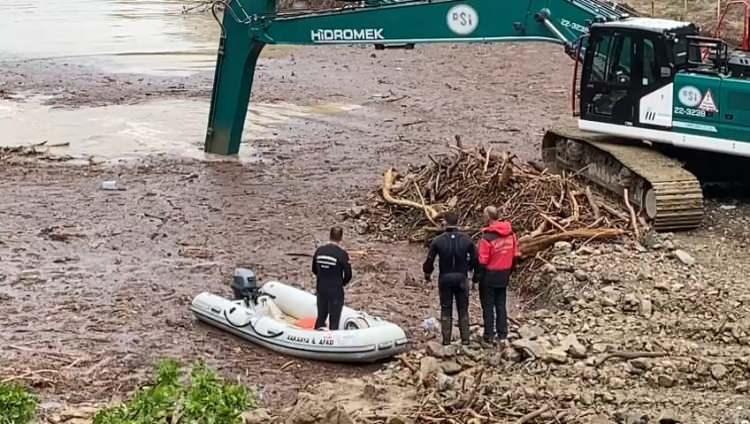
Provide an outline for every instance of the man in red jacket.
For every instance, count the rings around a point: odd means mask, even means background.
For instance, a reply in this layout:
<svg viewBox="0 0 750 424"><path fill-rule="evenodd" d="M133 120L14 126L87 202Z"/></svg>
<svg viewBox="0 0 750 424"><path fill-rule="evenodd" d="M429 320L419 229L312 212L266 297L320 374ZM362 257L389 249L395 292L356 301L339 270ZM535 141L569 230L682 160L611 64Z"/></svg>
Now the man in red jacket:
<svg viewBox="0 0 750 424"><path fill-rule="evenodd" d="M498 210L493 206L489 206L483 211L488 224L483 230L482 237L479 242L478 263L478 271L474 275L473 281L479 283L480 298L483 311L484 331L484 343L494 344L496 335L501 342L506 342L508 332L507 326L506 294L510 275L515 266L520 253L517 236L513 232L510 222L498 220Z"/></svg>

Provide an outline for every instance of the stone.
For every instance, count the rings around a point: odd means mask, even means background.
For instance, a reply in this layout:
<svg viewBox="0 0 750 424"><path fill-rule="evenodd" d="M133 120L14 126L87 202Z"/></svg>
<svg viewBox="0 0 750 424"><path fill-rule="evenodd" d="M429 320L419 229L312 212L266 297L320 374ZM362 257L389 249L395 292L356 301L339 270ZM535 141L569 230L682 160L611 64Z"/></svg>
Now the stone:
<svg viewBox="0 0 750 424"><path fill-rule="evenodd" d="M445 347L439 343L434 341L431 341L426 344L426 350L428 354L435 357L440 358L446 357L448 352L447 353Z"/></svg>
<svg viewBox="0 0 750 424"><path fill-rule="evenodd" d="M577 269L574 273L574 277L579 281L587 281L589 277L588 278L588 274L584 271L580 269Z"/></svg>
<svg viewBox="0 0 750 424"><path fill-rule="evenodd" d="M552 252L553 255L562 255L569 254L572 250L572 244L568 242L563 241L559 241L554 244Z"/></svg>
<svg viewBox="0 0 750 424"><path fill-rule="evenodd" d="M456 374L462 371L462 366L455 361L445 361L441 363L441 367L444 373L448 375L451 375Z"/></svg>
<svg viewBox="0 0 750 424"><path fill-rule="evenodd" d="M512 342L512 347L513 347L525 353L533 356L536 358L540 358L544 357L545 350L541 343L527 339L520 339Z"/></svg>
<svg viewBox="0 0 750 424"><path fill-rule="evenodd" d="M617 304L616 300L612 299L613 298L606 296L604 296L600 298L599 303L604 307L613 307L617 305Z"/></svg>
<svg viewBox="0 0 750 424"><path fill-rule="evenodd" d="M671 376L664 374L662 374L658 376L657 381L658 385L662 387L669 388L674 386L676 382L675 381Z"/></svg>
<svg viewBox="0 0 750 424"><path fill-rule="evenodd" d="M601 278L602 282L607 283L617 283L621 281L622 279L620 275L615 273L606 273L601 276Z"/></svg>
<svg viewBox="0 0 750 424"><path fill-rule="evenodd" d="M263 408L260 408L245 412L240 416L245 424L261 424L270 422L272 418L268 412Z"/></svg>
<svg viewBox="0 0 750 424"><path fill-rule="evenodd" d="M565 351L573 357L578 359L585 358L587 349L578 340L575 334L570 334L561 341L561 345Z"/></svg>
<svg viewBox="0 0 750 424"><path fill-rule="evenodd" d="M431 356L426 356L421 359L420 363L419 378L420 382L425 385L428 385L431 379L440 369L440 365L437 359Z"/></svg>
<svg viewBox="0 0 750 424"><path fill-rule="evenodd" d="M624 379L617 377L610 377L608 383L609 386L614 389L621 389L625 387L626 383Z"/></svg>
<svg viewBox="0 0 750 424"><path fill-rule="evenodd" d="M715 379L719 380L723 378L728 372L727 368L723 365L719 364L716 364L710 367L711 374Z"/></svg>
<svg viewBox="0 0 750 424"><path fill-rule="evenodd" d="M668 281L662 280L658 281L654 283L654 288L658 290L666 291L670 291L671 287Z"/></svg>
<svg viewBox="0 0 750 424"><path fill-rule="evenodd" d="M734 389L736 392L741 394L748 393L749 390L750 392L750 385L746 382L742 382L738 384L737 384Z"/></svg>
<svg viewBox="0 0 750 424"><path fill-rule="evenodd" d="M453 378L443 373L438 373L437 378L437 387L438 391L442 392L452 388L454 380Z"/></svg>
<svg viewBox="0 0 750 424"><path fill-rule="evenodd" d="M524 339L534 340L535 339L542 336L544 334L544 330L540 327L526 324L521 326L518 330L519 335Z"/></svg>
<svg viewBox="0 0 750 424"><path fill-rule="evenodd" d="M653 312L653 308L651 300L646 298L642 298L640 301L640 315L646 318L650 318L652 316Z"/></svg>
<svg viewBox="0 0 750 424"><path fill-rule="evenodd" d="M595 415L589 416L585 418L584 417L585 421L582 422L585 424L612 424L612 422L607 416L599 414L600 415Z"/></svg>
<svg viewBox="0 0 750 424"><path fill-rule="evenodd" d="M588 406L593 404L595 400L594 395L590 392L584 392L580 397L581 403Z"/></svg>
<svg viewBox="0 0 750 424"><path fill-rule="evenodd" d="M674 242L670 240L668 240L663 243L665 249L672 250L676 249L675 248Z"/></svg>
<svg viewBox="0 0 750 424"><path fill-rule="evenodd" d="M553 264L549 263L545 263L541 268L542 273L547 274L553 274L557 273L557 269Z"/></svg>
<svg viewBox="0 0 750 424"><path fill-rule="evenodd" d="M673 252L675 257L681 262L686 265L690 266L694 264L695 260L690 254L683 250L679 249L678 249Z"/></svg>
<svg viewBox="0 0 750 424"><path fill-rule="evenodd" d="M648 359L642 358L635 358L630 361L630 364L635 368L643 370L650 370L653 366L653 364Z"/></svg>
<svg viewBox="0 0 750 424"><path fill-rule="evenodd" d="M325 422L332 424L354 424L354 421L348 412L344 408L340 406L336 406L329 410L325 417Z"/></svg>
<svg viewBox="0 0 750 424"><path fill-rule="evenodd" d="M678 418L676 413L672 410L667 409L661 412L657 419L657 424L678 424L682 422Z"/></svg>
<svg viewBox="0 0 750 424"><path fill-rule="evenodd" d="M567 354L565 350L561 347L555 347L557 348L550 349L545 352L543 359L547 362L554 362L563 364L567 362Z"/></svg>

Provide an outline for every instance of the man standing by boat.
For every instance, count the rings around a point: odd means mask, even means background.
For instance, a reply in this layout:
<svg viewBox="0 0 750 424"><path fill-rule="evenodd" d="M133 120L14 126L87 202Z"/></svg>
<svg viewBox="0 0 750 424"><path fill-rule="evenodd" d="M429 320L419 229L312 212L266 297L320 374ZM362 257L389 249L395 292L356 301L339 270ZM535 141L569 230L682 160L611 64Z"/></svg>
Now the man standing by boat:
<svg viewBox="0 0 750 424"><path fill-rule="evenodd" d="M475 245L469 236L459 231L458 226L458 217L454 212L444 214L445 226L445 232L432 241L426 260L423 265L425 280L429 283L434 267L435 256L439 256L439 270L438 283L441 312L440 319L443 345L451 344L453 301L455 298L459 321L459 327L462 344L469 344L470 340L468 307L469 309L469 287L468 272L475 270L477 258Z"/></svg>
<svg viewBox="0 0 750 424"><path fill-rule="evenodd" d="M312 272L317 278L316 288L317 300L317 317L315 325L316 330L324 328L328 317L330 330L338 330L340 318L344 303L344 287L351 281L352 272L348 254L340 245L343 237L343 231L341 227L335 226L330 229L329 243L317 248L313 256L312 265Z"/></svg>
<svg viewBox="0 0 750 424"><path fill-rule="evenodd" d="M497 209L493 206L487 206L484 211L487 226L483 230L482 236L479 242L477 271L474 275L473 281L479 283L480 298L483 311L484 330L483 341L491 345L495 345L495 337L503 343L507 343L507 318L506 297L510 275L516 264L520 251L517 237L514 233L510 221L500 221Z"/></svg>

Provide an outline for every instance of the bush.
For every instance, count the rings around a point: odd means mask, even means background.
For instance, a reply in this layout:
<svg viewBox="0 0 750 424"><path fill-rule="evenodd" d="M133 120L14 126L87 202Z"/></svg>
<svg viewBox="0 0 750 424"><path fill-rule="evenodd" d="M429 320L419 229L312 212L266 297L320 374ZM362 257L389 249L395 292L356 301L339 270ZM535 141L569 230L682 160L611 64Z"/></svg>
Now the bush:
<svg viewBox="0 0 750 424"><path fill-rule="evenodd" d="M30 422L35 416L38 401L36 397L20 385L0 383L0 424L25 424Z"/></svg>
<svg viewBox="0 0 750 424"><path fill-rule="evenodd" d="M115 424L200 423L233 424L242 422L241 414L248 409L257 407L256 399L253 393L242 385L225 383L211 370L201 363L193 367L190 376L190 382L186 385L182 384L179 364L171 360L166 360L159 364L156 381L153 386L141 389L130 401L125 404L99 411L94 417L93 424Z"/></svg>

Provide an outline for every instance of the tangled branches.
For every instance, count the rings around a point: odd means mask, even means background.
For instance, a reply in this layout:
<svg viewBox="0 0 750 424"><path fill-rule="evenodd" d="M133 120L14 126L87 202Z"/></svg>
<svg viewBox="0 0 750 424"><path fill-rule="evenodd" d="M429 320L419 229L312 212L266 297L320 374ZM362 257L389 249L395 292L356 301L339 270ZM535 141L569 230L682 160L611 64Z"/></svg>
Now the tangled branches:
<svg viewBox="0 0 750 424"><path fill-rule="evenodd" d="M600 195L570 175L556 175L527 164L519 165L514 162L515 157L509 153L496 153L483 147L467 149L451 145L452 152L448 154L429 156L430 163L410 168L404 175L392 169L385 171L382 187L373 194L374 201L368 211L368 227L384 239L407 239L413 242L427 243L440 232L439 223L440 215L449 210L457 212L464 229L475 238L481 233L483 207L495 205L502 219L509 220L520 239L522 255L528 259L539 259L543 262L543 253L558 241L589 240L617 237L626 233L630 220L626 213L611 205ZM532 261L537 267L540 261Z"/></svg>

